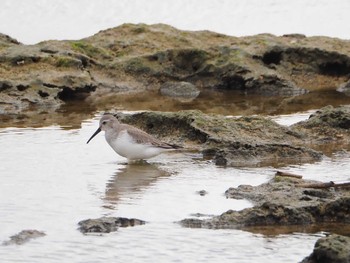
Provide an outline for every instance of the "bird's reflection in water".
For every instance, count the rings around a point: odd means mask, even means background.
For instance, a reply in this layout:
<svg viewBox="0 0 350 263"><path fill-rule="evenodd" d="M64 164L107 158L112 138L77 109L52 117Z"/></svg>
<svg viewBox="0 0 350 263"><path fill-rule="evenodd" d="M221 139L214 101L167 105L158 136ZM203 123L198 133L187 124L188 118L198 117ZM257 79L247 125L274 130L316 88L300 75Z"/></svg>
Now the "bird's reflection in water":
<svg viewBox="0 0 350 263"><path fill-rule="evenodd" d="M133 164L126 164L122 169L118 169L108 182L106 186L106 191L104 199L105 203L104 207L113 209L119 200L126 198L131 198L129 199L137 198L139 193L154 182L160 177L164 177L169 176L169 173L158 168L157 165L146 163L135 163Z"/></svg>

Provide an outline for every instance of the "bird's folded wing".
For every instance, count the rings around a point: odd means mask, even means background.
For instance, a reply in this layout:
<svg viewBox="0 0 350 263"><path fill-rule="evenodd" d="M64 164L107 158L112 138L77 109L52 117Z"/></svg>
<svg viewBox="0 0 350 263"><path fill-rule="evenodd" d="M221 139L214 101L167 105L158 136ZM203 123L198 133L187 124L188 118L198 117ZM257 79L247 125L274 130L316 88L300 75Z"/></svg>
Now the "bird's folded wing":
<svg viewBox="0 0 350 263"><path fill-rule="evenodd" d="M173 146L161 141L160 140L145 132L139 129L128 129L127 132L133 139L136 142L142 144L151 145L155 147L165 148L166 149L170 149L174 148Z"/></svg>

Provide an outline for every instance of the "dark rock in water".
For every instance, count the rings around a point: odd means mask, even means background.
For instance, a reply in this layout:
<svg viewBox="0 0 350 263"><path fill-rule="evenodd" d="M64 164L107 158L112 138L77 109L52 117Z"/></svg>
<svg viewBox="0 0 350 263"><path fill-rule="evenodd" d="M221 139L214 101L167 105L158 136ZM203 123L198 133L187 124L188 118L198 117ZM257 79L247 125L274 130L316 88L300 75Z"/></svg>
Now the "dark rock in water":
<svg viewBox="0 0 350 263"><path fill-rule="evenodd" d="M83 233L109 233L115 231L120 227L125 227L132 226L141 225L145 224L145 221L139 220L140 219L117 217L100 217L102 218L84 220L79 222L79 230Z"/></svg>
<svg viewBox="0 0 350 263"><path fill-rule="evenodd" d="M323 262L350 263L350 237L333 234L332 235L325 237L320 238L316 243L313 251L311 255L305 258L301 263L318 263Z"/></svg>
<svg viewBox="0 0 350 263"><path fill-rule="evenodd" d="M201 190L196 192L197 193L201 196L204 196L208 194L209 193L205 190Z"/></svg>
<svg viewBox="0 0 350 263"><path fill-rule="evenodd" d="M319 110L315 113L311 115L307 121L301 122L293 126L295 127L312 128L324 128L325 125L331 128L350 129L350 105L345 105L347 106L342 106L335 108L332 106L328 106L323 108Z"/></svg>
<svg viewBox="0 0 350 263"><path fill-rule="evenodd" d="M350 145L350 106L343 106L337 107L327 106L312 114L308 120L300 122L289 127L280 125L272 120L261 116L248 116L236 118L229 118L219 115L210 115L197 111L163 112L143 112L130 115L120 116L121 121L138 127L149 133L159 137L163 140L199 150L205 158L212 159L216 165L225 166L263 166L268 165L279 166L306 163L322 160L323 154L316 150L324 145L330 146L330 142L334 143L336 147Z"/></svg>
<svg viewBox="0 0 350 263"><path fill-rule="evenodd" d="M15 235L10 237L10 240L3 242L3 245L12 245L16 244L17 245L21 245L33 239L47 235L44 232L36 230L22 230L22 231Z"/></svg>
<svg viewBox="0 0 350 263"><path fill-rule="evenodd" d="M267 118L255 116L251 117L229 118L219 115L206 115L199 111L183 111L175 113L165 112L145 112L120 116L121 121L138 127L167 141L181 145L185 144L202 151L205 158L212 158L217 165L232 166L283 165L288 164L310 162L316 161L322 159L322 154L316 151L301 145L305 144L304 139L298 133Z"/></svg>
<svg viewBox="0 0 350 263"><path fill-rule="evenodd" d="M347 147L350 143L350 106L346 105L346 106L335 107L329 106L322 108L310 116L308 120L300 122L291 126L292 130L309 138L307 139L315 145L327 145L328 148L330 148L334 145L340 145L343 147Z"/></svg>
<svg viewBox="0 0 350 263"><path fill-rule="evenodd" d="M247 166L264 165L269 163L273 163L281 165L285 165L295 163L304 163L313 162L322 158L322 154L309 148L284 144L272 143L274 142L259 144L261 143L252 144L248 142L240 143L242 142L233 142L227 144L221 149L215 150L214 161L216 165L231 166Z"/></svg>
<svg viewBox="0 0 350 263"><path fill-rule="evenodd" d="M183 226L190 227L195 227L221 229L239 229L244 227L257 226L275 226L298 225L308 225L316 223L333 222L344 222L349 223L350 221L348 217L344 218L339 218L349 210L349 206L342 207L337 205L340 203L345 204L350 201L349 198L345 200L337 200L333 202L330 202L325 205L312 205L304 207L296 207L273 203L265 203L260 206L245 209L241 211L236 211L230 210L218 216L216 216L210 219L201 220L185 219L180 222ZM334 211L329 208L331 207L336 207L340 210L334 215ZM323 209L326 209L324 213Z"/></svg>
<svg viewBox="0 0 350 263"><path fill-rule="evenodd" d="M228 198L241 199L247 199L253 202L256 206L239 211L230 210L218 216L202 220L189 218L185 219L180 222L183 226L189 227L218 228L232 228L237 229L255 226L275 226L298 225L308 225L318 223L350 223L350 198L346 189L337 189L337 191L331 191L328 189L310 189L302 186L309 182L301 179L296 179L277 177L267 183L258 186L254 186L243 185L236 188L230 188L225 193Z"/></svg>
<svg viewBox="0 0 350 263"><path fill-rule="evenodd" d="M180 82L167 82L163 84L160 88L160 93L165 96L171 97L183 101L190 101L196 98L200 93L199 89L194 85L188 82L182 82L184 81Z"/></svg>

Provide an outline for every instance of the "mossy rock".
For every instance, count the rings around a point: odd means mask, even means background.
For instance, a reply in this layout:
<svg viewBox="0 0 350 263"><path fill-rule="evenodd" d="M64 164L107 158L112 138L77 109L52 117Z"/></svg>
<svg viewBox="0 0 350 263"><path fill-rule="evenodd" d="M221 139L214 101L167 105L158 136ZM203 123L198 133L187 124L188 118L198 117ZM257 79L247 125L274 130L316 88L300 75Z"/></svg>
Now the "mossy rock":
<svg viewBox="0 0 350 263"><path fill-rule="evenodd" d="M83 64L82 65L82 61L75 58L73 58L68 56L62 57L64 56L57 58L55 64L57 67L61 67L65 68L74 67L81 68Z"/></svg>
<svg viewBox="0 0 350 263"><path fill-rule="evenodd" d="M71 46L73 50L84 54L92 58L97 58L101 57L105 58L109 58L110 56L107 50L103 49L104 48L97 47L90 43L83 41L72 41L71 44Z"/></svg>

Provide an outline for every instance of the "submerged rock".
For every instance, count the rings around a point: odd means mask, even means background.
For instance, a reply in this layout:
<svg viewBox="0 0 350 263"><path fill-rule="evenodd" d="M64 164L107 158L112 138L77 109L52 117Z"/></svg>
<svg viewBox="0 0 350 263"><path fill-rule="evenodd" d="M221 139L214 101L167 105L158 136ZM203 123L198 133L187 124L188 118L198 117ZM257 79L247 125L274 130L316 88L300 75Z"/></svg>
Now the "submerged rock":
<svg viewBox="0 0 350 263"><path fill-rule="evenodd" d="M10 237L10 240L3 242L3 245L21 245L31 240L36 238L45 236L46 235L44 232L36 230L23 230L17 234Z"/></svg>
<svg viewBox="0 0 350 263"><path fill-rule="evenodd" d="M188 82L165 82L160 88L160 93L163 95L167 96L183 101L190 101L194 99L200 94L200 90L196 88L196 86Z"/></svg>
<svg viewBox="0 0 350 263"><path fill-rule="evenodd" d="M196 193L200 195L200 196L204 196L208 194L208 191L207 191L203 189L203 190L196 191Z"/></svg>
<svg viewBox="0 0 350 263"><path fill-rule="evenodd" d="M146 222L138 219L132 218L131 219L122 217L100 217L102 218L93 219L89 219L81 221L77 224L79 225L79 230L83 233L108 233L116 231L120 227L127 227L131 226L142 225Z"/></svg>
<svg viewBox="0 0 350 263"><path fill-rule="evenodd" d="M305 258L301 263L308 263L329 262L346 263L350 262L350 237L338 235L333 233L332 235L320 238L316 243L313 251L311 255Z"/></svg>

